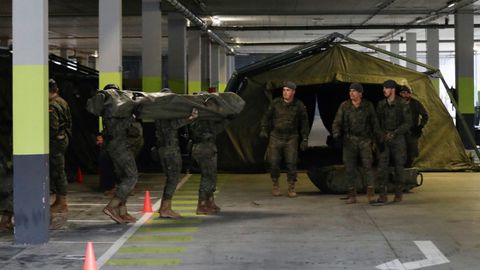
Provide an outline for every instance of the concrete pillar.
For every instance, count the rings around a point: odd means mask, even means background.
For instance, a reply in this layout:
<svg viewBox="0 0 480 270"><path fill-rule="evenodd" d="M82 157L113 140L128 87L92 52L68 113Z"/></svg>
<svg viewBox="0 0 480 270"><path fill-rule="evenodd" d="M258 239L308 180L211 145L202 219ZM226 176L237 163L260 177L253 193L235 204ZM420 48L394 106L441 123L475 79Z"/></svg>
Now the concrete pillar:
<svg viewBox="0 0 480 270"><path fill-rule="evenodd" d="M16 245L41 244L47 243L49 239L49 157L49 128L48 103L48 0L17 0L12 2L13 63L13 171L13 195L15 226L14 240Z"/></svg>
<svg viewBox="0 0 480 270"><path fill-rule="evenodd" d="M474 19L472 5L457 11L455 14L455 49L456 83L456 87L458 95L458 108L459 112L467 122L468 130L465 130L461 124L457 124L457 128L464 144L467 149L473 149L475 146L468 140L467 133L469 130L474 135L474 52L473 48L474 44Z"/></svg>
<svg viewBox="0 0 480 270"><path fill-rule="evenodd" d="M214 87L218 92L219 90L219 67L220 63L219 59L220 55L220 47L217 43L213 43L211 47L211 60L210 64L211 68L211 77L210 87Z"/></svg>
<svg viewBox="0 0 480 270"><path fill-rule="evenodd" d="M162 79L162 13L160 7L160 0L142 0L142 87L145 92L152 92L159 91L163 88Z"/></svg>
<svg viewBox="0 0 480 270"><path fill-rule="evenodd" d="M409 58L413 60L417 60L417 50L416 33L406 33L406 54L407 58ZM411 69L416 70L417 68L418 67L414 64L409 62L407 62L406 67Z"/></svg>
<svg viewBox="0 0 480 270"><path fill-rule="evenodd" d="M172 12L168 14L168 84L171 90L176 93L181 94L187 93L187 67L186 36L186 20L182 14Z"/></svg>
<svg viewBox="0 0 480 270"><path fill-rule="evenodd" d="M122 89L122 0L101 0L99 3L99 63L98 67L99 71L99 88L102 89L106 84L113 83L117 84Z"/></svg>
<svg viewBox="0 0 480 270"><path fill-rule="evenodd" d="M437 68L439 68L439 30L437 29L428 29L426 30L427 46L427 64ZM432 79L431 79L437 91L437 94L439 94L440 81L438 78L434 78Z"/></svg>
<svg viewBox="0 0 480 270"><path fill-rule="evenodd" d="M400 51L399 48L399 43L391 43L390 46L390 52L391 52L398 55ZM391 59L390 61L394 64L395 64L399 65L400 61L399 59L395 57L391 57Z"/></svg>
<svg viewBox="0 0 480 270"><path fill-rule="evenodd" d="M188 75L188 94L191 94L195 92L199 92L201 89L201 72L202 68L201 61L201 31L188 31L188 45L187 43L188 51L187 55Z"/></svg>
<svg viewBox="0 0 480 270"><path fill-rule="evenodd" d="M228 78L227 77L227 57L225 48L221 47L220 46L219 55L219 87L218 91L220 92L224 92L227 82Z"/></svg>
<svg viewBox="0 0 480 270"><path fill-rule="evenodd" d="M211 43L209 38L207 34L202 34L201 37L201 55L200 53L201 61L201 89L202 91L206 91L209 89L211 80L211 67L210 63L211 47Z"/></svg>

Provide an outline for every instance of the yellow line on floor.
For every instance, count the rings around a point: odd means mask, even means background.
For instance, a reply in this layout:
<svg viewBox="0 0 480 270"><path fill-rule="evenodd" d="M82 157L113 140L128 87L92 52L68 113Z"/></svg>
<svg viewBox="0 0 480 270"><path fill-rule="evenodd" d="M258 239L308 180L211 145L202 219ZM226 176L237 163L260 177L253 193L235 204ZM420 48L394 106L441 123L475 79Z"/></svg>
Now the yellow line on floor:
<svg viewBox="0 0 480 270"><path fill-rule="evenodd" d="M178 206L174 205L172 208L174 209L172 210L196 210L197 208L197 206L196 205L188 206Z"/></svg>
<svg viewBox="0 0 480 270"><path fill-rule="evenodd" d="M142 258L140 259L110 259L107 263L107 265L112 266L175 266L181 264L181 260L179 259L160 259L146 258Z"/></svg>
<svg viewBox="0 0 480 270"><path fill-rule="evenodd" d="M185 233L193 233L198 231L198 228L196 227L163 227L153 226L151 227L143 227L138 230L140 232L166 232Z"/></svg>
<svg viewBox="0 0 480 270"><path fill-rule="evenodd" d="M167 224L165 225L172 224L184 224L201 223L202 221L202 219L195 219L190 218L186 219L153 219L146 222L146 224Z"/></svg>
<svg viewBox="0 0 480 270"><path fill-rule="evenodd" d="M184 205L195 204L195 205L199 202L195 199L187 200L175 200L174 198L173 203L175 205Z"/></svg>
<svg viewBox="0 0 480 270"><path fill-rule="evenodd" d="M118 252L121 253L125 253L146 254L152 254L150 253L159 254L172 254L185 252L188 249L184 247L121 247Z"/></svg>
<svg viewBox="0 0 480 270"><path fill-rule="evenodd" d="M134 236L130 237L129 242L158 242L162 241L169 242L191 242L194 238L190 236Z"/></svg>

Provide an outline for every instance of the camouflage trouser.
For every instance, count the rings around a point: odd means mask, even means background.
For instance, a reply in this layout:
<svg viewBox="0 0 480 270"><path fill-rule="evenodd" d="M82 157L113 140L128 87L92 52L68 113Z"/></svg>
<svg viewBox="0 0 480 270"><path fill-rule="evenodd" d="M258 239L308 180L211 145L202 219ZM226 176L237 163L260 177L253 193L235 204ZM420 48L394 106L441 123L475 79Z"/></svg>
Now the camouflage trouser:
<svg viewBox="0 0 480 270"><path fill-rule="evenodd" d="M418 144L418 139L415 135L408 133L405 135L407 151L407 156L406 160L405 167L411 167L416 157L418 157L419 153Z"/></svg>
<svg viewBox="0 0 480 270"><path fill-rule="evenodd" d="M49 165L50 177L50 190L54 193L61 195L67 195L68 183L65 171L65 153L68 147L68 138L61 140L51 141L50 144Z"/></svg>
<svg viewBox="0 0 480 270"><path fill-rule="evenodd" d="M0 172L0 214L5 213L12 214L13 212L13 197L12 180L12 176L10 175L5 175Z"/></svg>
<svg viewBox="0 0 480 270"><path fill-rule="evenodd" d="M283 155L287 170L287 178L288 182L295 182L297 177L297 173L296 169L298 156L298 136L293 136L287 139L283 139L272 136L270 136L267 152L268 159L270 166L271 179L278 179L280 176L280 165Z"/></svg>
<svg viewBox="0 0 480 270"><path fill-rule="evenodd" d="M365 179L367 186L373 186L375 177L374 172L372 167L373 163L372 140L367 138L355 137L352 136L345 139L343 147L343 162L345 166L347 182L350 188L356 187L355 186L356 179L360 176L358 170L358 159L360 156L361 163L365 170Z"/></svg>
<svg viewBox="0 0 480 270"><path fill-rule="evenodd" d="M399 136L390 141L385 143L385 150L379 154L379 160L378 169L379 173L378 178L378 185L381 191L385 192L389 177L389 170L390 160L392 159L395 172L395 176L394 178L396 182L395 185L404 185L404 166L406 158L406 147L405 140L404 136Z"/></svg>
<svg viewBox="0 0 480 270"><path fill-rule="evenodd" d="M192 156L197 163L200 169L201 175L201 179L199 189L199 200L203 201L207 199L216 189L217 169L217 148L215 142L203 142L199 143L195 143L192 148Z"/></svg>
<svg viewBox="0 0 480 270"><path fill-rule="evenodd" d="M172 199L174 194L181 174L182 162L180 150L179 146L168 146L166 147L159 147L158 152L161 164L164 172L166 176L166 181L165 185L162 199Z"/></svg>
<svg viewBox="0 0 480 270"><path fill-rule="evenodd" d="M124 202L126 202L129 194L133 189L138 179L138 173L135 158L133 153L129 150L128 145L126 139L122 138L118 138L107 142L107 151L111 158L114 168L115 173L120 182L121 183L117 186L115 196L119 198Z"/></svg>

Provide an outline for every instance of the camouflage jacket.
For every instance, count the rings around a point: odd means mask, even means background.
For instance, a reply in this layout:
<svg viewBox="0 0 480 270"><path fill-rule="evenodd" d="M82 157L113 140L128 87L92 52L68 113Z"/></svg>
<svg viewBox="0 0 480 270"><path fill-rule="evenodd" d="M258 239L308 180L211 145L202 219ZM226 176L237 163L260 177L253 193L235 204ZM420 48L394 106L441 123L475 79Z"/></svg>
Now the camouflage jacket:
<svg viewBox="0 0 480 270"><path fill-rule="evenodd" d="M227 120L220 121L206 120L197 120L190 125L190 133L193 143L210 142L216 142L216 135L224 130L228 122Z"/></svg>
<svg viewBox="0 0 480 270"><path fill-rule="evenodd" d="M376 113L373 105L370 101L363 99L358 107L354 106L351 100L344 101L340 106L335 116L332 126L332 134L335 139L338 139L344 137L353 136L374 139L375 135L379 133L379 125Z"/></svg>
<svg viewBox="0 0 480 270"><path fill-rule="evenodd" d="M380 101L377 106L377 114L379 122L380 128L382 134L386 134L388 132L393 132L394 135L403 135L407 133L411 127L411 123L412 119L410 109L404 100L397 96L392 104L389 104L386 98Z"/></svg>
<svg viewBox="0 0 480 270"><path fill-rule="evenodd" d="M279 138L286 138L300 134L302 140L308 139L309 131L309 124L308 115L304 104L300 101L296 99L290 103L283 102L283 98L275 98L272 102L263 117L261 123L261 128L272 136Z"/></svg>
<svg viewBox="0 0 480 270"><path fill-rule="evenodd" d="M425 126L427 124L429 117L427 112L423 105L417 100L413 98L411 98L408 104L410 108L412 119L412 129L416 128L421 125L421 126Z"/></svg>
<svg viewBox="0 0 480 270"><path fill-rule="evenodd" d="M49 119L50 123L49 127L50 131L50 141L53 141L65 138L66 137L71 138L72 134L72 119L69 106L67 102L62 98L60 96L56 95L49 100Z"/></svg>

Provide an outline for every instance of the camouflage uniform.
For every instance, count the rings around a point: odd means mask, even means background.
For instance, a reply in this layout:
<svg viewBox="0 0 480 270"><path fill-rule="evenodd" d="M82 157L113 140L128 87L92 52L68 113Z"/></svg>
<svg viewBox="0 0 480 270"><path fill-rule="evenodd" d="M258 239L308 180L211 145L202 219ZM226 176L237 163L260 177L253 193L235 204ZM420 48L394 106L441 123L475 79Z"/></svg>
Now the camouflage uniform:
<svg viewBox="0 0 480 270"><path fill-rule="evenodd" d="M379 129L379 125L373 104L369 101L363 100L357 108L353 105L351 100L347 100L340 105L332 125L332 132L334 140L343 140L343 160L346 171L347 183L349 183L349 188L355 188L355 180L357 177L357 161L359 156L365 170L366 181L367 186L374 186L374 172L372 168L373 162L373 157L372 148L375 136Z"/></svg>
<svg viewBox="0 0 480 270"><path fill-rule="evenodd" d="M50 168L50 182L51 190L60 195L67 195L67 186L68 184L65 172L65 153L68 147L72 132L72 120L69 107L66 101L56 94L49 101L50 141L50 152L49 156Z"/></svg>
<svg viewBox="0 0 480 270"><path fill-rule="evenodd" d="M13 212L13 191L12 186L11 163L11 154L12 150L10 144L9 149L3 149L3 147L0 148L0 215L4 214L7 215L12 216ZM3 135L1 138L2 140L6 139ZM7 141L11 141L8 138Z"/></svg>
<svg viewBox="0 0 480 270"><path fill-rule="evenodd" d="M302 140L308 140L309 128L308 116L304 104L300 101L295 99L290 103L283 102L283 98L275 98L272 102L262 119L261 124L262 132L266 132L270 136L267 152L268 159L270 166L270 170L272 181L277 181L280 176L280 163L283 155L287 169L287 179L290 184L296 182L297 176L296 168L298 156L299 132Z"/></svg>
<svg viewBox="0 0 480 270"><path fill-rule="evenodd" d="M217 156L216 135L224 129L227 121L198 120L190 125L193 143L192 156L199 166L201 173L201 179L199 189L199 201L205 201L216 191L217 167Z"/></svg>
<svg viewBox="0 0 480 270"><path fill-rule="evenodd" d="M120 181L115 192L115 196L120 199L124 203L127 201L128 195L133 189L138 179L138 173L134 154L130 146L128 139L128 131L134 121L134 117L122 118L104 117L103 120L105 131L106 148L109 155L111 157L115 172Z"/></svg>
<svg viewBox="0 0 480 270"><path fill-rule="evenodd" d="M411 127L411 113L409 107L401 97L396 97L392 104L388 103L387 99L382 100L378 103L377 110L377 114L380 127L381 139L385 146L380 153L379 158L379 187L382 195L386 193L386 187L388 179L388 169L391 157L393 160L395 171L395 185L398 187L404 185L404 167L406 159L406 152L405 135ZM388 134L392 134L393 138L384 140Z"/></svg>
<svg viewBox="0 0 480 270"><path fill-rule="evenodd" d="M144 144L143 132L143 128L141 122L137 121L133 121L127 131L128 139L128 147L135 157L139 157L138 156Z"/></svg>
<svg viewBox="0 0 480 270"><path fill-rule="evenodd" d="M410 108L412 119L412 126L410 130L406 134L407 156L406 167L411 167L415 158L419 155L418 140L421 135L422 129L427 123L429 118L426 110L422 104L417 100L412 97L408 103Z"/></svg>
<svg viewBox="0 0 480 270"><path fill-rule="evenodd" d="M178 129L183 126L187 125L190 121L187 119L178 119L174 120L155 120L157 144L158 153L162 167L166 176L166 182L162 198L164 200L172 199L173 195L175 191L180 177L182 165L181 151L179 146L178 137Z"/></svg>

